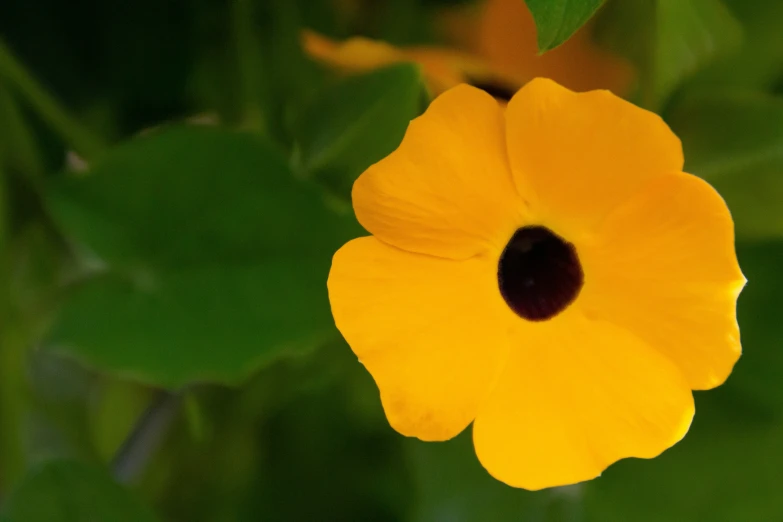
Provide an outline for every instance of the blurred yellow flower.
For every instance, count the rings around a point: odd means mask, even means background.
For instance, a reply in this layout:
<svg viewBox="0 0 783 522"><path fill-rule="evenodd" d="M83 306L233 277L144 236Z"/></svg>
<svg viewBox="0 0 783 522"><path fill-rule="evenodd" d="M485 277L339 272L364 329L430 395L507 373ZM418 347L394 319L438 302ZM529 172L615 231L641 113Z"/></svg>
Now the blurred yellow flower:
<svg viewBox="0 0 783 522"><path fill-rule="evenodd" d="M426 46L399 48L384 42L360 37L355 37L339 43L311 31L305 31L303 35L303 47L309 55L334 67L347 72L358 71L366 71L394 63L405 62L414 62L419 64L430 89L437 94L462 83L468 83L480 86L503 99L509 99L521 84L518 80L494 70L484 61L473 55L446 48Z"/></svg>
<svg viewBox="0 0 783 522"><path fill-rule="evenodd" d="M602 88L611 90L620 96L627 93L633 76L630 65L620 58L601 50L591 42L589 26L579 31L565 44L543 55L538 55L535 25L531 14L522 0L486 0L477 11L475 6L443 12L442 23L454 44L454 48L430 46L395 47L387 43L360 37L351 38L343 42L337 42L311 31L306 31L303 36L303 45L306 52L316 59L345 71L365 71L393 63L408 61L419 63L431 89L437 94L461 83L467 83L483 89L499 99L507 101L519 87L534 77L545 77L553 79L565 86L578 91Z"/></svg>
<svg viewBox="0 0 783 522"><path fill-rule="evenodd" d="M608 465L624 457L652 458L684 437L695 413L691 390L710 389L725 381L741 352L735 302L745 282L736 260L732 219L723 200L705 181L684 172L681 143L660 118L603 90L576 94L549 80L535 79L522 88L504 109L485 92L463 84L440 95L423 115L412 122L399 149L369 169L354 183L353 204L359 222L374 235L350 241L335 254L327 286L336 325L377 383L388 421L401 434L431 441L451 439L472 423L477 458L492 475L510 485L533 490L596 478Z"/></svg>
<svg viewBox="0 0 783 522"><path fill-rule="evenodd" d="M567 88L578 91L598 89L608 89L621 96L628 92L633 78L633 69L627 61L600 48L591 41L592 24L588 24L575 33L567 42L555 49L540 55L537 47L535 22L524 1L516 0L486 0L476 13L474 8L453 9L443 13L442 23L456 45L483 58L489 66L505 77L511 78L521 85L530 78L541 77L551 78Z"/></svg>

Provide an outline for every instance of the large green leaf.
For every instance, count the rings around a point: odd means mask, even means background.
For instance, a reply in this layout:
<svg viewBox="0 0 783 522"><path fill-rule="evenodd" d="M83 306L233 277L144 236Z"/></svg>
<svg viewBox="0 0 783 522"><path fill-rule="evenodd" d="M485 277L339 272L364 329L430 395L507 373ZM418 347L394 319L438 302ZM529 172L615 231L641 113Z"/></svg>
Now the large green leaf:
<svg viewBox="0 0 783 522"><path fill-rule="evenodd" d="M608 5L597 31L603 43L634 61L639 71L640 89L640 104L657 110L683 81L716 59L737 50L742 40L742 26L720 0L636 0L632 2L613 2Z"/></svg>
<svg viewBox="0 0 783 522"><path fill-rule="evenodd" d="M534 18L537 30L538 49L542 52L550 50L560 45L570 38L579 28L587 22L606 0L525 0Z"/></svg>
<svg viewBox="0 0 783 522"><path fill-rule="evenodd" d="M682 139L685 153L687 170L708 180L725 198L733 214L738 236L744 239L783 237L783 124L783 98L744 92L706 93L686 99L671 110L667 118L673 129Z"/></svg>
<svg viewBox="0 0 783 522"><path fill-rule="evenodd" d="M156 522L158 518L109 477L103 470L76 461L62 460L55 460L43 463L32 470L13 491L0 515L0 522Z"/></svg>
<svg viewBox="0 0 783 522"><path fill-rule="evenodd" d="M317 189L295 179L277 153L252 135L216 129L186 127L160 131L125 144L107 154L85 178L63 177L50 187L49 206L64 229L108 264L108 271L77 286L68 296L52 334L53 347L97 367L169 387L178 387L196 379L235 383L266 362L287 352L305 350L336 336L329 310L325 284L332 252L358 231L355 222L328 209Z"/></svg>
<svg viewBox="0 0 783 522"><path fill-rule="evenodd" d="M399 64L360 76L351 77L321 93L307 105L297 119L294 132L297 145L297 160L306 174L320 179L340 195L349 194L354 180L368 167L393 151L399 144L411 119L418 115L424 90L420 72L414 64Z"/></svg>

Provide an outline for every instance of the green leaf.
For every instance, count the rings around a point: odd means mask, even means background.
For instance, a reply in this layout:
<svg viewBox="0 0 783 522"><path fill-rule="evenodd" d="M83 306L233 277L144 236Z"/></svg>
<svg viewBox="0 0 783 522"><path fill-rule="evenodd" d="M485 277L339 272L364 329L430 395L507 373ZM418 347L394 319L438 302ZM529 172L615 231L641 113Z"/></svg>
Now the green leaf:
<svg viewBox="0 0 783 522"><path fill-rule="evenodd" d="M758 239L783 236L783 209L780 204L783 199L783 98L748 92L714 92L687 98L670 110L667 120L683 142L687 170L708 180L727 201L735 221L737 235L744 239Z"/></svg>
<svg viewBox="0 0 783 522"><path fill-rule="evenodd" d="M537 38L539 51L544 52L552 49L560 45L570 38L574 33L592 17L605 0L525 0L526 3L534 18L537 30Z"/></svg>
<svg viewBox="0 0 783 522"><path fill-rule="evenodd" d="M295 179L274 149L252 135L211 128L185 127L161 131L132 141L108 153L85 178L61 178L50 187L49 206L64 228L108 265L108 271L77 286L68 297L51 334L53 348L92 365L157 385L178 387L199 379L237 384L258 367L284 354L305 351L336 336L329 308L325 283L333 251L359 231L355 222L328 209L316 188Z"/></svg>
<svg viewBox="0 0 783 522"><path fill-rule="evenodd" d="M147 508L140 503L128 492L112 480L103 470L76 461L62 460L47 461L30 471L8 498L0 517L0 522L154 522L159 519Z"/></svg>
<svg viewBox="0 0 783 522"><path fill-rule="evenodd" d="M113 277L91 281L71 296L54 331L57 349L99 368L113 371L142 381L174 388L196 381L239 383L254 371L284 354L306 352L336 336L329 309L325 288L330 259L324 254L313 260L281 255L249 265L223 265L160 273L154 281L147 283Z"/></svg>
<svg viewBox="0 0 783 522"><path fill-rule="evenodd" d="M360 76L353 76L322 92L306 106L297 118L294 133L297 146L297 160L302 170L309 176L318 178L337 193L343 195L348 194L355 179L368 167L393 151L400 143L410 121L419 114L424 88L419 70L414 64L399 64Z"/></svg>
<svg viewBox="0 0 783 522"><path fill-rule="evenodd" d="M654 110L659 109L675 89L686 79L718 58L728 55L737 50L742 40L742 26L720 0L637 0L633 2L611 2L603 13L597 32L602 43L632 60L639 70L640 90L640 104Z"/></svg>
<svg viewBox="0 0 783 522"><path fill-rule="evenodd" d="M717 56L737 49L742 40L742 27L720 0L658 0L656 21L657 25L654 64L655 73L654 89L657 99L663 99L671 93L681 80L694 73Z"/></svg>
<svg viewBox="0 0 783 522"><path fill-rule="evenodd" d="M724 390L716 390L697 395L696 414L693 425L683 441L653 460L627 459L613 465L598 478L585 484L586 522L691 522L698 521L721 522L766 522L783 519L783 498L780 494L780 485L783 481L783 454L780 450L780 442L783 435L783 425L763 419L750 405L740 402Z"/></svg>

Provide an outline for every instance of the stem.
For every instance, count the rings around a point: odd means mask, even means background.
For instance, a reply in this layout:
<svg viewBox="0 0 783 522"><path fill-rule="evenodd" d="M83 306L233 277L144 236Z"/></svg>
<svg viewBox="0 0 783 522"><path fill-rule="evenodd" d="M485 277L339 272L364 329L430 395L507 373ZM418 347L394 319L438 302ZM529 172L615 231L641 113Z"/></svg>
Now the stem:
<svg viewBox="0 0 783 522"><path fill-rule="evenodd" d="M0 427L0 483L6 487L15 482L23 472L25 467L25 456L23 436L23 418L27 396L27 389L25 385L25 370L26 339L21 322L14 312L11 296L11 279L12 253L8 220L10 210L7 189L7 180L3 162L0 157Z"/></svg>
<svg viewBox="0 0 783 522"><path fill-rule="evenodd" d="M6 276L10 280L10 276L6 275L9 256L9 241L10 229L9 225L10 217L10 209L8 193L8 186L4 162L5 150L4 144L0 141L0 282L5 283ZM2 110L2 91L0 88L0 117L4 114ZM0 328L3 325L3 319L4 315L0 312ZM0 311L3 311L3 305L0 300ZM6 292L0 299L8 297ZM5 285L2 290L5 291Z"/></svg>
<svg viewBox="0 0 783 522"><path fill-rule="evenodd" d="M236 51L237 68L240 94L241 98L242 126L266 135L266 128L261 98L263 88L262 71L263 62L259 50L259 43L255 33L253 23L254 19L253 4L248 0L234 0L232 12L232 19Z"/></svg>
<svg viewBox="0 0 783 522"><path fill-rule="evenodd" d="M140 417L131 433L118 451L112 463L113 475L118 482L125 484L133 482L141 475L150 459L159 447L178 411L181 403L181 395L167 392L160 392L147 409Z"/></svg>
<svg viewBox="0 0 783 522"><path fill-rule="evenodd" d="M93 158L104 148L101 140L69 115L52 96L47 93L33 77L13 55L4 42L0 39L0 76L13 85L26 100L34 111L64 139L77 153L87 158Z"/></svg>
<svg viewBox="0 0 783 522"><path fill-rule="evenodd" d="M5 331L0 341L0 423L3 427L0 436L0 461L2 465L2 485L6 487L14 483L21 475L25 468L25 454L23 434L23 419L27 397L27 390L25 384L25 362L26 346L22 339L25 337L14 331ZM9 327L6 323L1 327ZM5 323L6 316L2 322Z"/></svg>
<svg viewBox="0 0 783 522"><path fill-rule="evenodd" d="M21 402L17 399L20 388L20 376L24 374L18 359L23 358L17 342L17 334L12 328L10 293L10 261L8 219L9 214L6 179L2 158L0 158L0 427L0 458L1 468L0 485L7 486L14 482L23 469L21 430Z"/></svg>
<svg viewBox="0 0 783 522"><path fill-rule="evenodd" d="M3 121L3 126L0 130L0 139L2 143L5 165L10 169L16 169L28 175L33 183L39 183L44 170L43 164L37 145L11 92L0 83L0 121Z"/></svg>

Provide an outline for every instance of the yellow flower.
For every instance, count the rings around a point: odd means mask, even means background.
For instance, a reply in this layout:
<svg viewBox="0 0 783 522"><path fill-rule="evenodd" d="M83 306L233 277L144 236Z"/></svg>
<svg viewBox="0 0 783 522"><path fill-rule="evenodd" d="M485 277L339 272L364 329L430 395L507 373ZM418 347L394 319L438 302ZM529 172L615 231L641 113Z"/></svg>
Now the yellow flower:
<svg viewBox="0 0 783 522"><path fill-rule="evenodd" d="M629 63L621 58L599 48L591 40L592 24L588 24L580 29L567 41L557 48L543 54L538 53L535 22L524 1L514 0L486 0L476 14L471 8L462 8L445 12L443 17L446 30L460 47L483 58L492 69L505 77L516 79L519 85L534 77L544 77L552 79L564 86L577 91L597 89L609 89L619 96L628 93L633 77L633 72Z"/></svg>
<svg viewBox="0 0 783 522"><path fill-rule="evenodd" d="M431 90L437 95L459 84L466 83L479 87L501 100L508 100L525 82L535 77L551 78L569 88L580 91L602 88L609 89L619 95L627 94L633 75L630 65L620 58L601 50L591 42L589 26L580 30L568 41L556 49L542 55L538 54L535 23L523 0L487 0L476 13L472 7L443 12L443 22L455 43L455 48L430 46L396 47L384 42L356 36L343 42L337 42L311 31L305 31L303 35L303 47L311 57L347 72L364 71L399 62L414 62L419 64Z"/></svg>
<svg viewBox="0 0 783 522"><path fill-rule="evenodd" d="M430 89L437 94L462 83L471 83L485 88L502 98L508 99L518 88L521 84L516 77L511 77L494 70L485 62L473 55L446 48L423 46L404 48L398 48L384 42L360 37L354 37L339 43L311 31L304 31L303 36L303 47L310 56L346 72L364 72L395 63L412 62L419 64Z"/></svg>
<svg viewBox="0 0 783 522"><path fill-rule="evenodd" d="M373 236L350 241L335 254L327 285L336 326L377 383L388 420L397 432L432 442L452 438L473 422L473 440L479 460L493 476L511 485L533 490L596 478L608 465L624 457L652 458L683 438L695 413L691 390L711 389L725 381L741 352L735 302L745 281L736 260L732 219L723 200L705 181L684 172L681 143L660 118L603 90L576 94L547 79L535 79L520 90L504 110L490 95L464 84L440 95L423 115L412 122L399 149L367 170L353 185L353 203L358 220Z"/></svg>

